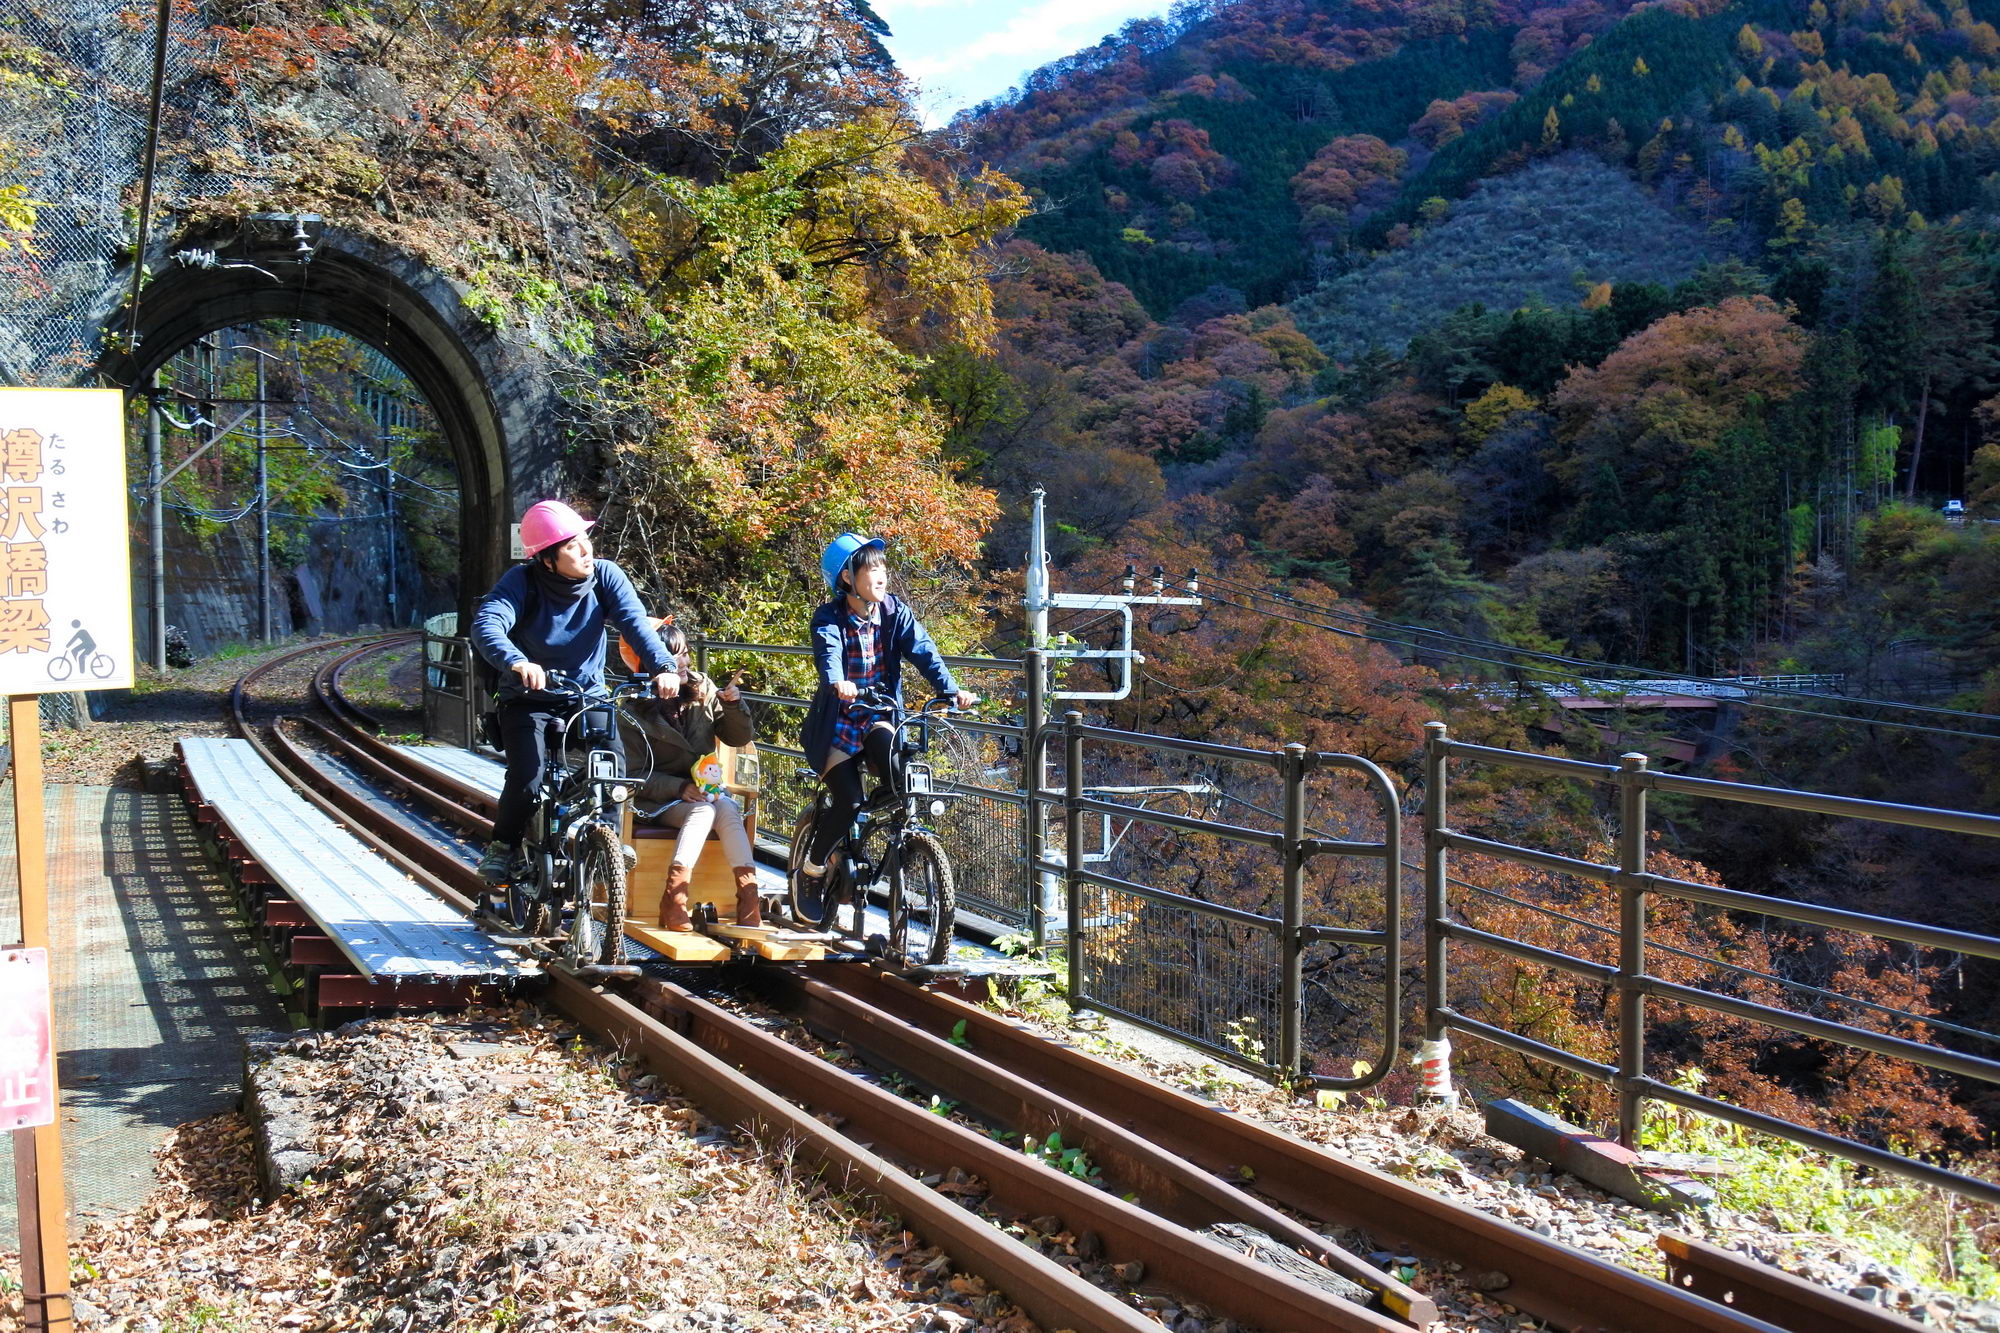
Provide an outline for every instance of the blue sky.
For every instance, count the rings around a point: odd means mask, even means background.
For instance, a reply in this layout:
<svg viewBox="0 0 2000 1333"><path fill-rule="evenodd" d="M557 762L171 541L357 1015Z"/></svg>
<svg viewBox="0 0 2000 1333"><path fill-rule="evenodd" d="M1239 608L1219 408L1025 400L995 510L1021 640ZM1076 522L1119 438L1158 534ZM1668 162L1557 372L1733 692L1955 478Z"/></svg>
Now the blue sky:
<svg viewBox="0 0 2000 1333"><path fill-rule="evenodd" d="M1091 45L1132 18L1164 13L1171 0L873 0L873 7L894 32L885 42L901 68L924 87L919 104L929 125L942 125L959 109L1001 94L1037 66Z"/></svg>

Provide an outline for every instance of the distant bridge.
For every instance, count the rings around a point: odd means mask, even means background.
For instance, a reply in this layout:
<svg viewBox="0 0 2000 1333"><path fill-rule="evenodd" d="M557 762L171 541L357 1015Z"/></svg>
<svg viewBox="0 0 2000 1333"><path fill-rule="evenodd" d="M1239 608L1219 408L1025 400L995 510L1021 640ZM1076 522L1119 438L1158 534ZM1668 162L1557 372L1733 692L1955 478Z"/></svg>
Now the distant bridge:
<svg viewBox="0 0 2000 1333"><path fill-rule="evenodd" d="M1811 695L1842 695L1845 675L1834 673L1714 678L1656 679L1635 680L1583 679L1564 681L1525 681L1508 685L1467 685L1455 687L1495 701L1540 696L1566 709L1585 710L1648 708L1716 708L1722 701L1747 699L1758 693L1778 692Z"/></svg>

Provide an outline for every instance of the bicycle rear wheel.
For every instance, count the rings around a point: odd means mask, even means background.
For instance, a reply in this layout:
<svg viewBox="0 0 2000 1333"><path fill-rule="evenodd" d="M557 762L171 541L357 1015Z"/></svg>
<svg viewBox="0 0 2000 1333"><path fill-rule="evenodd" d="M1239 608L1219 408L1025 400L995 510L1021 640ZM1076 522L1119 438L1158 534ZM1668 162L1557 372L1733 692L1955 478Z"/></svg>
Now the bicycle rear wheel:
<svg viewBox="0 0 2000 1333"><path fill-rule="evenodd" d="M893 857L889 875L890 951L910 962L925 965L939 965L949 956L955 924L956 902L953 870L940 844L928 833L914 830L905 836L900 852ZM911 924L913 918L926 933L914 954L910 951Z"/></svg>
<svg viewBox="0 0 2000 1333"><path fill-rule="evenodd" d="M510 870L504 893L504 915L510 926L525 936L540 937L548 934L550 913L541 896L541 890L531 865L518 859Z"/></svg>
<svg viewBox="0 0 2000 1333"><path fill-rule="evenodd" d="M801 868L807 860L819 810L818 800L801 812L793 832L787 862L787 896L789 910L794 919L815 928L821 928L827 917L826 891L829 877L813 880L803 875Z"/></svg>

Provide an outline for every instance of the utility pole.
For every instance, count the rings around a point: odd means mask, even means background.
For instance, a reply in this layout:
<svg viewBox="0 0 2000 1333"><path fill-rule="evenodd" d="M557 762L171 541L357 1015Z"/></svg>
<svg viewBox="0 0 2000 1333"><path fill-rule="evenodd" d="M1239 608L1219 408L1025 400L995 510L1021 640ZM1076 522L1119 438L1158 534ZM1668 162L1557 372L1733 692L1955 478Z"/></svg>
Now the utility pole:
<svg viewBox="0 0 2000 1333"><path fill-rule="evenodd" d="M383 471L384 510L386 534L388 588L387 593L387 625L392 628L399 626L398 609L396 544L394 477L390 462L394 458L385 439L384 443L385 465Z"/></svg>
<svg viewBox="0 0 2000 1333"><path fill-rule="evenodd" d="M1029 906L1030 932L1035 948L1046 948L1048 915L1059 903L1056 873L1038 868L1038 862L1047 859L1046 812L1039 799L1048 784L1042 737L1045 724L1047 677L1045 653L1047 642L1048 573L1044 536L1044 491L1037 486L1032 493L1032 516L1024 588L1027 635L1023 766L1024 790L1027 796L1024 823L1028 861L1027 868L1036 887Z"/></svg>
<svg viewBox="0 0 2000 1333"><path fill-rule="evenodd" d="M1165 570L1154 567L1151 594L1136 592L1137 570L1128 565L1118 595L1058 594L1050 590L1045 535L1044 492L1036 487L1033 493L1028 567L1024 581L1024 602L1028 632L1028 706L1025 730L1028 748L1024 755L1024 783L1029 799L1027 824L1031 868L1047 858L1044 816L1037 799L1048 787L1039 743L1048 723L1043 714L1050 701L1117 700L1128 698L1142 654L1133 648L1135 605L1200 605L1198 572L1191 568L1186 579L1187 596L1167 595ZM1048 611L1055 608L1111 611L1121 614L1121 639L1116 649L1088 649L1067 644L1051 645L1048 635ZM1122 671L1117 688L1106 691L1052 689L1046 675L1051 657L1069 660L1099 659L1118 663ZM1045 943L1046 919L1059 903L1055 872L1043 871L1037 875L1038 894L1029 914L1038 947ZM1081 775L1069 773L1068 787L1077 788ZM1071 848L1072 864L1080 864L1081 849Z"/></svg>
<svg viewBox="0 0 2000 1333"><path fill-rule="evenodd" d="M164 672L166 668L166 628L164 526L164 491L161 413L158 395L158 375L155 371L148 387L146 432L148 456L147 478L151 616L150 646L154 669Z"/></svg>
<svg viewBox="0 0 2000 1333"><path fill-rule="evenodd" d="M268 441L267 384L265 360L259 348L256 366L256 461L258 524L258 582L260 641L269 644L273 637L270 566L270 520L267 445Z"/></svg>

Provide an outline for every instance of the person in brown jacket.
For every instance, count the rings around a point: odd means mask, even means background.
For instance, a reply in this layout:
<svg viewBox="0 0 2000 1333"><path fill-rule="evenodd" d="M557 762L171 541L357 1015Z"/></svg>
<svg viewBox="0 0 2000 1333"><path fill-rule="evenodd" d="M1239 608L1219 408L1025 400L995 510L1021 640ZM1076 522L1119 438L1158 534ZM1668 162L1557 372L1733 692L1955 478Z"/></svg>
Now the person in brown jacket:
<svg viewBox="0 0 2000 1333"><path fill-rule="evenodd" d="M660 927L671 932L693 929L688 900L693 868L712 829L717 832L736 881L736 924L754 927L762 924L753 853L741 808L729 793L705 791L694 775L695 765L720 742L738 748L754 740L752 717L734 680L719 690L713 681L692 669L686 636L680 628L660 620L655 624L684 682L677 697L667 700L642 699L628 704L623 714L626 724L638 732L644 743L627 739L627 752L636 758L651 751L652 771L634 799L635 816L679 832L660 911Z"/></svg>

